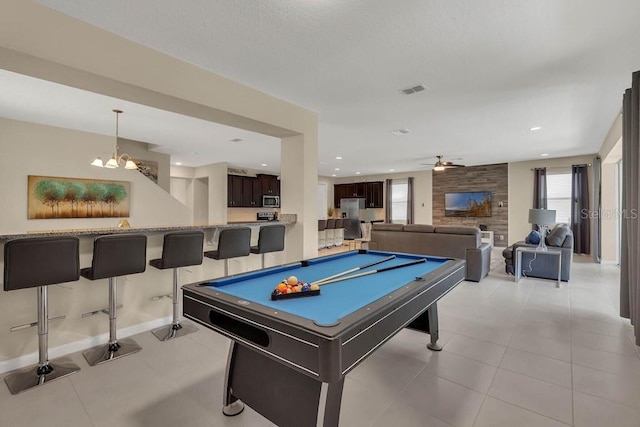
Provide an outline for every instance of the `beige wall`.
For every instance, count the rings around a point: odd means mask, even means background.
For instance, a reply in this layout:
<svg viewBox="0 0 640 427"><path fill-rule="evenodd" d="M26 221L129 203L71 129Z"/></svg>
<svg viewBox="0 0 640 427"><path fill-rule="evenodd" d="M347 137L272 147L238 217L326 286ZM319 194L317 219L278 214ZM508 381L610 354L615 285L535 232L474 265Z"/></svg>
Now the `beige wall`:
<svg viewBox="0 0 640 427"><path fill-rule="evenodd" d="M138 172L122 168L116 169L108 169L98 168L90 165L99 149L113 142L113 137L5 119L0 119L0 193L5 201L0 206L0 234L20 233L39 230L93 228L117 226L119 218L76 218L33 220L27 219L27 175L38 175L75 178L87 178L130 181L130 216L128 220L132 226L173 225L192 224L189 210L161 188Z"/></svg>
<svg viewBox="0 0 640 427"><path fill-rule="evenodd" d="M566 167L570 168L572 164L591 164L595 155L569 157L550 159L543 159L523 162L509 163L509 193L508 206L509 228L509 245L524 239L531 230L531 224L528 223L528 210L532 208L533 202L533 168L542 167L551 168ZM589 176L590 204L593 202L593 174L590 167Z"/></svg>
<svg viewBox="0 0 640 427"><path fill-rule="evenodd" d="M0 16L0 67L15 72L198 118L286 139L295 135L299 136L296 141L305 148L296 152L299 158L290 159L293 164L305 164L303 189L296 183L285 185L286 179L283 174L283 199L293 201L300 194L287 192L303 190L316 198L317 178L317 162L308 161L317 154L317 114L207 71L203 69L79 21L34 2L8 0L3 3L3 12ZM298 224L304 231L287 234L287 244L300 250L296 258L311 257L317 253L317 213L305 204L291 203L289 210L295 206L299 211L282 212L297 214ZM216 222L226 219L226 205L223 213L215 208L226 201L226 180L224 191L209 177L209 219ZM211 171L212 176L219 176L218 171ZM287 178L298 180L299 176ZM302 239L295 242L288 239Z"/></svg>

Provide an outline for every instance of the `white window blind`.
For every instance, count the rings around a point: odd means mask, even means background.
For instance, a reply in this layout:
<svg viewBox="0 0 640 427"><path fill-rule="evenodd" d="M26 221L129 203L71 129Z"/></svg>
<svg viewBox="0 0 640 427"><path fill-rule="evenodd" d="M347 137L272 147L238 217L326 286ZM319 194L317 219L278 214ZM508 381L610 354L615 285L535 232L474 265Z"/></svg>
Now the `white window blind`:
<svg viewBox="0 0 640 427"><path fill-rule="evenodd" d="M392 205L391 209L392 223L405 224L407 223L407 213L408 191L408 183L406 179L398 180L393 179L391 193Z"/></svg>
<svg viewBox="0 0 640 427"><path fill-rule="evenodd" d="M569 172L565 173L547 174L547 208L550 210L556 210L556 223L562 223L571 224L571 210L572 205L571 201L572 179L572 174Z"/></svg>

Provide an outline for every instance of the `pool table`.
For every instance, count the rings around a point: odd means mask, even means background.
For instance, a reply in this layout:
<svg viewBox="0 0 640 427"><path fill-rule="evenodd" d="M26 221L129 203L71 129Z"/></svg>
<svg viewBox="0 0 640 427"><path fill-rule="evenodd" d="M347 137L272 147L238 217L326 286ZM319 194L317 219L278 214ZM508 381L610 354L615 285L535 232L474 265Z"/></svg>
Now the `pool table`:
<svg viewBox="0 0 640 427"><path fill-rule="evenodd" d="M243 402L279 426L338 426L344 376L406 325L430 333L429 349L438 350L437 301L465 278L465 262L461 260L368 250L358 250L183 286L183 310L186 317L231 338L223 396L223 412L227 415L236 415L244 409ZM320 295L274 301L270 299L273 289L290 275L308 283L381 260L377 265L359 270L355 274L402 264L414 264L320 286Z"/></svg>

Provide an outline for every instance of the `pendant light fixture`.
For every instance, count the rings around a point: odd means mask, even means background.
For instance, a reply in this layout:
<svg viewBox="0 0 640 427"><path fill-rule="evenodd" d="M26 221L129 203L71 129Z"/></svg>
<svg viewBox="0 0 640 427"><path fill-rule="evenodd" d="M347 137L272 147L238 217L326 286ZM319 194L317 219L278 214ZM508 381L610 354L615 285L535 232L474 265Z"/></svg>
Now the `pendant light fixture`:
<svg viewBox="0 0 640 427"><path fill-rule="evenodd" d="M112 168L118 168L123 160L124 162L124 168L132 170L138 168L136 164L131 156L125 153L119 155L118 152L119 147L118 146L119 119L119 115L123 112L122 110L114 109L113 112L116 113L116 144L114 145L114 149L112 157L104 164L103 163L102 158L98 157L90 164L97 167Z"/></svg>

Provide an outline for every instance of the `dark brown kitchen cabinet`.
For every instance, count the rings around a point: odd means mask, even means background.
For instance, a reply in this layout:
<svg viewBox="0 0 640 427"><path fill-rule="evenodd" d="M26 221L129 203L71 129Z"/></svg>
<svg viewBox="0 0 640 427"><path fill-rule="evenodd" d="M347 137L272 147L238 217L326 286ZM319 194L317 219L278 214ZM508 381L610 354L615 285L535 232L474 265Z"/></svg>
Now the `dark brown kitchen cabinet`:
<svg viewBox="0 0 640 427"><path fill-rule="evenodd" d="M365 188L366 195L365 198L365 207L370 208L383 208L383 182L367 182Z"/></svg>
<svg viewBox="0 0 640 427"><path fill-rule="evenodd" d="M259 174L258 179L260 180L261 186L262 195L280 196L280 182L277 176L273 175Z"/></svg>
<svg viewBox="0 0 640 427"><path fill-rule="evenodd" d="M365 183L361 182L357 183L338 184L334 185L334 205L336 208L340 208L340 200L346 198L365 198L365 207L370 208L383 208L383 182L369 182Z"/></svg>
<svg viewBox="0 0 640 427"><path fill-rule="evenodd" d="M227 207L261 207L262 196L261 193L260 183L257 178L232 175L228 175Z"/></svg>
<svg viewBox="0 0 640 427"><path fill-rule="evenodd" d="M228 181L227 204L228 207L242 207L243 199L243 185L245 177L233 175L228 175Z"/></svg>

